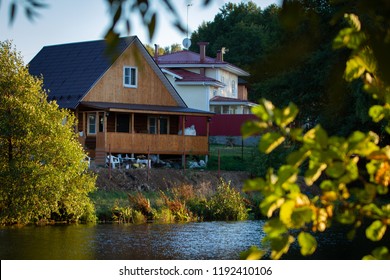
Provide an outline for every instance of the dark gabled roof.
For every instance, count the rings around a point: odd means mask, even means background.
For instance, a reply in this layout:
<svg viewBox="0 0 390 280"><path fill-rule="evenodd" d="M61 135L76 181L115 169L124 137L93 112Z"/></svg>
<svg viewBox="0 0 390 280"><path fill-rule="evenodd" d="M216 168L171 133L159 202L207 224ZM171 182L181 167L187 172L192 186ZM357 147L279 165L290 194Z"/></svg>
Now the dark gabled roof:
<svg viewBox="0 0 390 280"><path fill-rule="evenodd" d="M114 111L118 110L131 111L135 112L140 111L145 111L159 113L181 114L200 115L209 116L214 114L214 113L207 111L200 110L186 107L172 106L161 106L155 105L135 104L115 103L105 102L81 102L80 105L85 106L89 108L94 108L100 110Z"/></svg>
<svg viewBox="0 0 390 280"><path fill-rule="evenodd" d="M48 96L49 100L55 100L61 108L66 108L75 109L80 101L99 78L106 72L113 62L113 58L107 54L107 44L103 39L96 41L92 41L66 44L43 47L41 51L33 58L29 64L29 73L35 76L43 76L44 87L48 92ZM122 38L116 48L116 53L121 54L134 40L135 36L132 37Z"/></svg>
<svg viewBox="0 0 390 280"><path fill-rule="evenodd" d="M137 45L141 53L151 67L176 101L179 106L187 107L184 102L146 50L145 48L136 36L120 38L119 42L113 52L109 55L107 50L107 44L105 40L90 41L50 46L46 46L33 58L29 64L29 73L35 76L43 76L44 87L48 92L48 100L55 100L61 108L75 109L84 97L95 84L105 73L122 53L133 43ZM114 53L116 57L111 54Z"/></svg>

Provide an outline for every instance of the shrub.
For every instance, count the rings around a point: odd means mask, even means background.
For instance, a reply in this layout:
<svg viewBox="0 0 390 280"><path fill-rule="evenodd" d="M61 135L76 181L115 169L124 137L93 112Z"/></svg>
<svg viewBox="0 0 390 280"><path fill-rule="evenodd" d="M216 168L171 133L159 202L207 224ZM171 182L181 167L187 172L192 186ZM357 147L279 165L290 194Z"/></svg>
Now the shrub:
<svg viewBox="0 0 390 280"><path fill-rule="evenodd" d="M169 196L165 193L162 191L160 191L161 196L165 202L165 203L167 207L171 212L174 217L174 220L178 222L184 222L192 220L192 213L187 209L186 204L184 199L180 199L179 192L176 191L178 190L172 189L171 192L170 196Z"/></svg>
<svg viewBox="0 0 390 280"><path fill-rule="evenodd" d="M208 213L206 214L207 218L211 218L215 220L224 220L229 221L240 220L244 220L248 218L248 210L244 201L244 199L240 193L240 192L230 186L230 182L227 183L221 180L221 182L217 189L216 193L211 197L207 204Z"/></svg>
<svg viewBox="0 0 390 280"><path fill-rule="evenodd" d="M130 205L134 210L138 211L148 218L151 218L151 220L153 216L151 204L149 199L144 196L141 192L138 192L134 195L128 194Z"/></svg>

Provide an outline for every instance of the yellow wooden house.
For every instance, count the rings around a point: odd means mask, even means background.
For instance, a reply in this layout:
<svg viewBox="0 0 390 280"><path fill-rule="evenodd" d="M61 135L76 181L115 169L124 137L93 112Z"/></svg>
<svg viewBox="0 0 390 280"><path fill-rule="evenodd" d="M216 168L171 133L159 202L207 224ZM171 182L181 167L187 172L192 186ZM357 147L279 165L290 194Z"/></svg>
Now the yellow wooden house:
<svg viewBox="0 0 390 280"><path fill-rule="evenodd" d="M186 127L186 117L191 116L202 116L207 125L212 113L189 108L136 36L120 38L116 47L108 52L107 43L103 40L48 46L44 47L32 60L29 64L30 74L38 76L43 76L44 86L48 93L49 101L55 100L61 108L66 108L74 112L78 120L77 132L81 143L92 158L99 164L104 164L107 154L132 154L136 155L145 154L168 155L207 155L209 151L208 144L208 131L202 135L188 135L181 133Z"/></svg>

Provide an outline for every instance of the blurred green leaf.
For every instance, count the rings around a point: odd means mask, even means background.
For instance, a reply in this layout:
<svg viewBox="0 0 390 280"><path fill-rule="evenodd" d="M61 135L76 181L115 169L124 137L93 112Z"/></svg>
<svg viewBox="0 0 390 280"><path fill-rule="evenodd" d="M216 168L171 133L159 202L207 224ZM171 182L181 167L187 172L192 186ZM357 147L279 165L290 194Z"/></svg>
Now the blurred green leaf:
<svg viewBox="0 0 390 280"><path fill-rule="evenodd" d="M306 160L310 153L309 151L301 150L297 151L294 151L290 153L287 157L287 163L292 165L296 167L298 167Z"/></svg>
<svg viewBox="0 0 390 280"><path fill-rule="evenodd" d="M287 126L294 121L299 111L296 105L292 103L290 103L287 107L281 110L278 109L274 109L275 121L275 122L278 126L283 128Z"/></svg>
<svg viewBox="0 0 390 280"><path fill-rule="evenodd" d="M291 215L291 227L294 228L300 228L304 226L305 226L306 223L310 223L312 221L312 217L313 213L311 208L307 206L302 206L304 207L298 207L294 209Z"/></svg>
<svg viewBox="0 0 390 280"><path fill-rule="evenodd" d="M363 260L390 260L390 253L387 247L383 246L381 247L379 247L373 250L371 255L367 255L363 257Z"/></svg>
<svg viewBox="0 0 390 280"><path fill-rule="evenodd" d="M366 216L371 217L379 217L383 215L384 214L383 210L376 205L377 204L371 203L370 204L363 206L362 210L365 214Z"/></svg>
<svg viewBox="0 0 390 280"><path fill-rule="evenodd" d="M369 115L372 119L374 122L378 122L382 120L385 116L384 107L380 105L373 105L369 110Z"/></svg>
<svg viewBox="0 0 390 280"><path fill-rule="evenodd" d="M272 218L266 222L263 229L267 236L272 237L270 238L278 237L286 233L287 233L288 230L285 224L277 218Z"/></svg>
<svg viewBox="0 0 390 280"><path fill-rule="evenodd" d="M341 209L340 212L337 217L338 221L343 224L353 224L356 220L356 214L354 210L352 209L347 208L345 209Z"/></svg>
<svg viewBox="0 0 390 280"><path fill-rule="evenodd" d="M290 235L284 235L282 236L277 237L273 238L270 238L266 237L265 240L270 242L272 251L271 254L271 258L274 259L279 259L281 258L283 254L287 253L291 244L295 241L294 237Z"/></svg>
<svg viewBox="0 0 390 280"><path fill-rule="evenodd" d="M280 197L281 196L273 195L268 195L260 204L260 208L262 213L268 217L270 217L272 216L274 211L278 209L284 203L285 199Z"/></svg>
<svg viewBox="0 0 390 280"><path fill-rule="evenodd" d="M266 184L265 180L262 178L254 178L256 179L247 180L245 181L243 189L244 192L255 191L261 191Z"/></svg>
<svg viewBox="0 0 390 280"><path fill-rule="evenodd" d="M387 227L382 221L378 220L375 220L366 230L366 237L371 240L373 241L377 241L381 240L384 235L386 231Z"/></svg>
<svg viewBox="0 0 390 280"><path fill-rule="evenodd" d="M264 121L268 122L273 120L273 114L274 116L273 110L275 109L272 103L272 102L269 101L264 99L261 99L258 106L253 107L251 111L255 115L260 119Z"/></svg>
<svg viewBox="0 0 390 280"><path fill-rule="evenodd" d="M12 2L10 6L9 19L9 24L13 24L13 23L15 19L17 9L17 5L14 1L13 4Z"/></svg>
<svg viewBox="0 0 390 280"><path fill-rule="evenodd" d="M345 168L343 163L341 162L332 162L334 163L330 164L326 170L326 174L333 178L338 178L342 176L345 172Z"/></svg>
<svg viewBox="0 0 390 280"><path fill-rule="evenodd" d="M258 134L262 132L269 127L267 123L262 121L246 121L241 127L241 134L242 134L244 138L250 137L250 136Z"/></svg>
<svg viewBox="0 0 390 280"><path fill-rule="evenodd" d="M307 132L306 133L303 137L303 142L311 147L316 147L320 146L323 149L327 147L328 143L328 136L326 131L319 125L317 125L317 126Z"/></svg>
<svg viewBox="0 0 390 280"><path fill-rule="evenodd" d="M256 246L251 246L248 250L240 253L240 259L243 260L258 260L262 258L265 254L266 253L265 251L260 249Z"/></svg>
<svg viewBox="0 0 390 280"><path fill-rule="evenodd" d="M316 182L321 175L323 170L325 170L327 166L325 163L316 163L311 161L310 164L309 168L305 173L305 181L308 186L310 186L314 184L314 182Z"/></svg>
<svg viewBox="0 0 390 280"><path fill-rule="evenodd" d="M292 214L295 208L295 201L291 200L284 202L282 206L281 204L280 211L280 219L285 225L289 226L292 224L291 219Z"/></svg>
<svg viewBox="0 0 390 280"><path fill-rule="evenodd" d="M300 250L302 255L305 256L310 255L314 253L317 247L317 242L315 238L310 234L305 232L301 232L298 236L298 242L301 248Z"/></svg>
<svg viewBox="0 0 390 280"><path fill-rule="evenodd" d="M366 69L363 65L361 58L357 56L355 56L355 57L348 60L347 62L344 76L346 80L350 82L361 77L362 75L366 70Z"/></svg>
<svg viewBox="0 0 390 280"><path fill-rule="evenodd" d="M259 144L259 148L261 152L268 154L271 152L281 144L282 144L285 139L286 138L279 133L277 132L269 132L261 136L260 142Z"/></svg>
<svg viewBox="0 0 390 280"><path fill-rule="evenodd" d="M154 13L151 18L149 23L147 24L148 28L149 36L149 40L152 41L155 31L156 27L157 15L158 14Z"/></svg>
<svg viewBox="0 0 390 280"><path fill-rule="evenodd" d="M278 171L278 184L280 184L280 185L286 182L292 183L296 182L299 170L299 169L290 165L284 165L280 167Z"/></svg>

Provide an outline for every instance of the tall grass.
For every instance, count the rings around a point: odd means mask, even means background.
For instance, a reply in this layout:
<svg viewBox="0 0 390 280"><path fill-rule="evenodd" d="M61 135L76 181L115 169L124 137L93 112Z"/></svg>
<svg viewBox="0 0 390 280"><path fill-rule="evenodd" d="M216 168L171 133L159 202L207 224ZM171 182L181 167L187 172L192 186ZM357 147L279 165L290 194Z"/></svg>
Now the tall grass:
<svg viewBox="0 0 390 280"><path fill-rule="evenodd" d="M192 185L183 185L173 187L164 191L127 193L123 192L112 192L100 191L93 194L92 198L96 206L98 219L101 221L113 221L121 223L141 223L148 222L165 223L180 222L222 220L243 220L256 217L255 213L258 203L250 197L238 191L227 182L221 181L214 191L210 193L210 189L199 188L195 189Z"/></svg>

